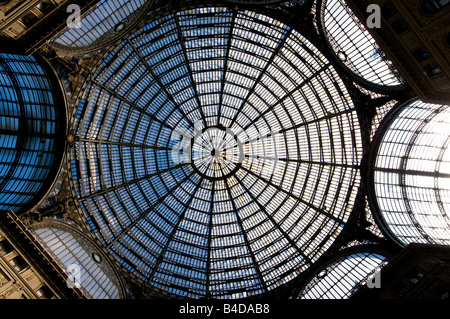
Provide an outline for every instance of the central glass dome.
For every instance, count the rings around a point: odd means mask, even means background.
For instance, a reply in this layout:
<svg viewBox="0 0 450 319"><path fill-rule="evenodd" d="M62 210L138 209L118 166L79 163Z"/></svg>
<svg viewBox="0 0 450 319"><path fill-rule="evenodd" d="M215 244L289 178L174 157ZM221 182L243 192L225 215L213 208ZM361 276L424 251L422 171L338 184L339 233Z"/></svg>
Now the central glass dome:
<svg viewBox="0 0 450 319"><path fill-rule="evenodd" d="M168 291L176 295L198 298L240 298L264 293L289 281L308 268L332 245L348 220L360 184L359 165L362 155L360 131L354 106L344 84L333 67L321 52L296 30L269 17L249 11L237 11L222 7L186 10L154 19L116 45L97 66L81 95L74 117L74 131L79 138L71 153L71 170L77 201L89 225L109 252L142 283Z"/></svg>

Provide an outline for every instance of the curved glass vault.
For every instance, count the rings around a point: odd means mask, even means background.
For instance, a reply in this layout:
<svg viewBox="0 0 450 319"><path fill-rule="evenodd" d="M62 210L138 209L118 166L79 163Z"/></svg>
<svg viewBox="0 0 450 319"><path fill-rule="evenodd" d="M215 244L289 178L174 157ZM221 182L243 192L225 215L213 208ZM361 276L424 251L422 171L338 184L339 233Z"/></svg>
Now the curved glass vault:
<svg viewBox="0 0 450 319"><path fill-rule="evenodd" d="M339 255L335 257L324 266L315 271L304 286L297 297L299 299L349 299L360 287L368 282L374 283L376 280L375 276L388 261L388 257L385 253L376 251L372 249L365 249L359 246L357 249L351 248L346 251L342 251Z"/></svg>
<svg viewBox="0 0 450 319"><path fill-rule="evenodd" d="M134 18L140 14L147 6L146 1L142 0L127 1L117 0L102 0L90 9L82 14L78 22L71 14L69 18L68 26L58 33L49 44L59 51L67 53L82 52L91 52L97 50L108 41L115 38L121 32L128 28L133 22ZM68 7L68 13L72 13L76 9ZM156 1L149 1L148 3L152 3Z"/></svg>
<svg viewBox="0 0 450 319"><path fill-rule="evenodd" d="M448 146L450 142L450 136L448 130L450 123L450 106L423 103L419 100L414 100L401 105L398 112L391 116L385 132L379 139L372 165L371 178L373 178L373 194L376 216L387 234L396 241L405 246L411 243L450 244L450 150Z"/></svg>
<svg viewBox="0 0 450 319"><path fill-rule="evenodd" d="M54 257L55 259L68 276L68 280L72 279L75 282L70 282L73 286L80 288L87 297L94 299L116 299L123 298L124 294L119 284L118 279L112 269L99 250L83 235L75 228L62 222L47 219L46 221L32 225L30 230L33 235Z"/></svg>
<svg viewBox="0 0 450 319"><path fill-rule="evenodd" d="M344 0L321 0L321 26L330 47L339 61L357 78L364 84L368 85L377 89L402 89L405 85L402 77L365 27L347 5Z"/></svg>
<svg viewBox="0 0 450 319"><path fill-rule="evenodd" d="M71 153L71 170L78 203L90 226L101 242L122 266L142 281L178 295L200 298L237 298L263 293L287 282L309 267L332 245L348 220L360 182L359 165L362 155L360 130L354 106L344 84L330 62L298 31L269 17L249 11L233 11L227 8L216 7L187 10L165 16L148 23L116 45L98 66L79 100L75 115L74 129L79 138Z"/></svg>
<svg viewBox="0 0 450 319"><path fill-rule="evenodd" d="M65 128L65 119L62 115L56 89L49 74L33 56L25 56L6 54L0 54L0 196L0 209L17 212L27 210L43 197L48 188L48 183L52 181L60 164L62 152L61 142L58 142L58 137Z"/></svg>

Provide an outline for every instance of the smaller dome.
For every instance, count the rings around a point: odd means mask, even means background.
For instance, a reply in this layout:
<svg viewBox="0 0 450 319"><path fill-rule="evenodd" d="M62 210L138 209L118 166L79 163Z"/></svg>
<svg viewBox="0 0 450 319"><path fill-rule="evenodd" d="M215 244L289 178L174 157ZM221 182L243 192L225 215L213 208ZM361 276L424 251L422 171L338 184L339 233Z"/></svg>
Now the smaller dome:
<svg viewBox="0 0 450 319"><path fill-rule="evenodd" d="M137 20L145 13L148 6L152 5L153 1L136 0L134 1L110 0L108 1L100 1L87 11L81 14L79 20L75 19L77 6L75 4L73 8L68 7L69 18L67 27L57 34L50 43L53 48L66 54L75 53L80 54L94 52L115 39L127 29L132 27ZM69 23L78 23L75 28Z"/></svg>
<svg viewBox="0 0 450 319"><path fill-rule="evenodd" d="M448 129L450 122L450 106L424 103L416 98L395 107L382 123L375 139L378 144L374 146L371 160L370 187L371 204L374 215L382 230L391 238L406 247L409 243L450 244L450 135Z"/></svg>

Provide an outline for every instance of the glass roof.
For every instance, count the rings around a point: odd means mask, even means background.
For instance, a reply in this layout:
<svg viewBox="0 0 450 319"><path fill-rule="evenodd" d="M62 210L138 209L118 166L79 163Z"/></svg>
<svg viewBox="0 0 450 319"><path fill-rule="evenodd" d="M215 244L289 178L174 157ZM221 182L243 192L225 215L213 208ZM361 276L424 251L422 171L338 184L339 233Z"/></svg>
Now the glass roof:
<svg viewBox="0 0 450 319"><path fill-rule="evenodd" d="M263 293L289 281L314 263L332 244L347 222L360 183L359 166L362 155L360 131L354 106L344 84L330 62L299 32L269 17L249 11L233 11L225 7L191 9L171 14L148 23L116 45L97 68L80 98L75 114L75 131L79 138L71 153L71 171L78 201L90 227L117 261L142 281L178 295L200 298L237 298Z"/></svg>
<svg viewBox="0 0 450 319"><path fill-rule="evenodd" d="M448 130L450 123L450 106L423 103L419 99L405 104L389 125L378 147L377 155L373 166L374 189L378 206L384 226L394 239L405 245L414 242L436 244L450 244L450 148L448 148L450 137Z"/></svg>

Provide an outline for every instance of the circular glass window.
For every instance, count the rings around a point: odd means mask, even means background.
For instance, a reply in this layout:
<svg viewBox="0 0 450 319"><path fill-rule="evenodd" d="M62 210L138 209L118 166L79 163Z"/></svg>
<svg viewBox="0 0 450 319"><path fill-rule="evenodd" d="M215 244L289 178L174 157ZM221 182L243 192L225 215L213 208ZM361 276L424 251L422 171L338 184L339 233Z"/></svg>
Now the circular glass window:
<svg viewBox="0 0 450 319"><path fill-rule="evenodd" d="M98 254L94 252L93 254L92 252L92 257L95 262L99 264L102 262L102 257Z"/></svg>

